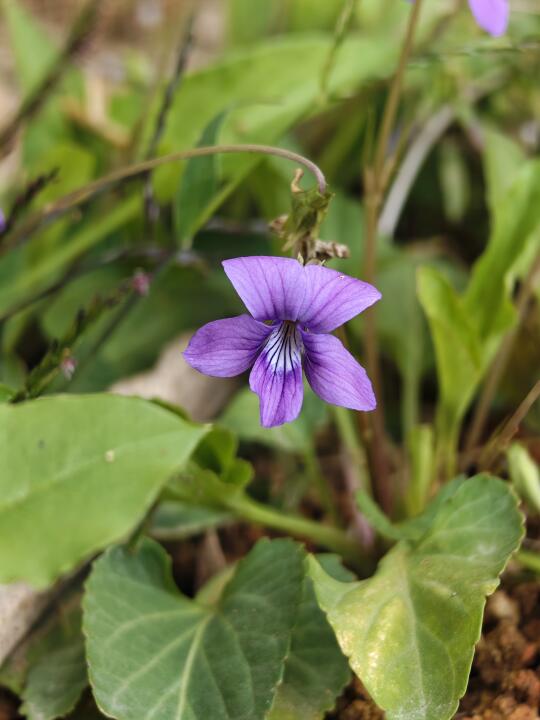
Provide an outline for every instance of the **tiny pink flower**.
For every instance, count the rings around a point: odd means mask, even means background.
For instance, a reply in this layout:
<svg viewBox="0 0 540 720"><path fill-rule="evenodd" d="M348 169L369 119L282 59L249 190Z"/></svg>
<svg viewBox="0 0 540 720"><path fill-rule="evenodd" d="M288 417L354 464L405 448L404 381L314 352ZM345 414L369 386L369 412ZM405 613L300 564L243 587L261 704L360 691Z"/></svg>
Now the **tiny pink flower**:
<svg viewBox="0 0 540 720"><path fill-rule="evenodd" d="M66 355L62 360L60 364L60 369L63 375L66 380L71 380L76 370L77 366L77 362L75 358L70 355Z"/></svg>
<svg viewBox="0 0 540 720"><path fill-rule="evenodd" d="M150 277L148 274L141 270L137 270L134 274L132 280L132 287L135 292L139 295L143 297L147 296L150 291L150 286L151 282Z"/></svg>

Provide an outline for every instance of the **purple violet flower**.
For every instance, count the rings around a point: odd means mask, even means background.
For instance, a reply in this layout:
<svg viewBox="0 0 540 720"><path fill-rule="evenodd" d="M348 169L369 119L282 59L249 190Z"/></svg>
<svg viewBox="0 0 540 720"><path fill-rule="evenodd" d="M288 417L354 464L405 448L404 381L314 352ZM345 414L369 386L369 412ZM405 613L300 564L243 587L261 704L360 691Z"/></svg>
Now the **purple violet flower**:
<svg viewBox="0 0 540 720"><path fill-rule="evenodd" d="M493 36L497 37L503 35L506 31L509 23L510 9L509 0L468 0L471 11L478 25ZM411 3L415 0L407 0Z"/></svg>
<svg viewBox="0 0 540 720"><path fill-rule="evenodd" d="M325 402L369 412L377 406L369 378L362 367L331 332L379 300L381 295L374 286L319 265L302 265L294 259L275 257L253 256L223 261L225 272L250 313L208 323L196 332L184 353L184 358L196 370L215 377L233 377L252 367L249 387L259 396L261 426L272 427L294 420L299 414L303 399L302 367L312 388Z"/></svg>
<svg viewBox="0 0 540 720"><path fill-rule="evenodd" d="M493 36L500 36L505 33L509 22L510 9L509 4L509 0L468 0L471 11L478 25Z"/></svg>

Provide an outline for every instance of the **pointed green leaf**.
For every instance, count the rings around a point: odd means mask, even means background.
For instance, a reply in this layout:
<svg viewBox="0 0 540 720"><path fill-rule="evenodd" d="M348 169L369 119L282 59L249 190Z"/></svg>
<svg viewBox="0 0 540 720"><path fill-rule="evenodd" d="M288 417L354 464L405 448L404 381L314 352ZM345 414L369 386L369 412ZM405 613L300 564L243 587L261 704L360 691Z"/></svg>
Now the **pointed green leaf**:
<svg viewBox="0 0 540 720"><path fill-rule="evenodd" d="M82 693L88 684L88 678L83 637L81 629L81 613L79 608L76 612L72 612L68 623L60 621L54 629L55 637L47 641L50 646L49 651L43 652L36 662L31 664L22 695L23 702L21 713L29 720L55 720L55 718L63 717L74 708Z"/></svg>
<svg viewBox="0 0 540 720"><path fill-rule="evenodd" d="M342 650L376 702L387 714L388 720L446 720L452 717L466 688L475 645L480 635L485 596L496 589L499 575L518 546L523 533L522 522L515 496L507 484L489 475L479 475L462 483L455 493L439 506L429 528L417 542L402 541L391 550L382 561L374 577L362 582L342 583L328 576L314 559L310 559L311 572L319 602L335 631Z"/></svg>
<svg viewBox="0 0 540 720"><path fill-rule="evenodd" d="M492 128L487 128L485 132L485 152L483 156L487 188L487 199L491 214L495 217L501 207L507 192L526 159L526 155L518 144L508 136Z"/></svg>
<svg viewBox="0 0 540 720"><path fill-rule="evenodd" d="M2 0L1 6L8 30L16 66L18 78L23 90L28 93L35 89L52 63L57 54L57 49L44 31L20 2L13 0Z"/></svg>
<svg viewBox="0 0 540 720"><path fill-rule="evenodd" d="M516 263L525 255L532 258L540 250L540 161L531 161L524 164L501 200L488 246L474 267L469 286L464 299L464 306L470 318L484 342L495 341L511 326L516 316L511 301L512 278L515 274ZM488 354L492 354L494 350L492 345L487 348Z"/></svg>
<svg viewBox="0 0 540 720"><path fill-rule="evenodd" d="M195 158L188 161L180 182L174 206L175 229L177 236L177 240L183 247L187 242L188 246L197 231L207 219L206 211L210 200L218 190L219 184L218 173L219 161L219 155L210 155L206 157ZM219 133L226 115L224 111L213 118L204 130L196 147L217 145Z"/></svg>
<svg viewBox="0 0 540 720"><path fill-rule="evenodd" d="M44 586L94 552L121 538L132 529L150 506L172 473L183 465L207 429L190 423L152 403L143 400L102 394L85 396L56 396L16 405L0 405L0 455L3 459L3 470L0 479L0 581L25 580L37 586Z"/></svg>
<svg viewBox="0 0 540 720"><path fill-rule="evenodd" d="M418 273L418 292L420 301L427 316L435 346L439 384L439 423L453 432L466 410L480 379L482 370L482 352L478 337L460 297L444 276L435 268L421 267Z"/></svg>
<svg viewBox="0 0 540 720"><path fill-rule="evenodd" d="M169 560L162 547L146 539L135 554L118 547L110 550L96 563L88 584L84 605L84 624L91 683L99 706L106 715L122 720L257 720L263 720L271 706L276 687L281 679L301 596L303 575L303 554L299 546L288 540L262 541L241 561L215 607L189 600L177 590L172 579Z"/></svg>

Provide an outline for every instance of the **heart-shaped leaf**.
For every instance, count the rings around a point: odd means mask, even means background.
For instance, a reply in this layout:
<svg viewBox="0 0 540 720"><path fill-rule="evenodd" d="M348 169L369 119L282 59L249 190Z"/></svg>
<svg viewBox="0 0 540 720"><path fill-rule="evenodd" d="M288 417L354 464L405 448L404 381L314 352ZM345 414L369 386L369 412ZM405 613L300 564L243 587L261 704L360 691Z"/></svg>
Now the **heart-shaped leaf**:
<svg viewBox="0 0 540 720"><path fill-rule="evenodd" d="M150 506L170 475L185 462L207 429L187 422L175 414L144 400L107 395L49 397L17 405L0 404L0 455L4 461L0 478L0 582L25 580L37 586L44 586L94 552L121 538L132 529Z"/></svg>
<svg viewBox="0 0 540 720"><path fill-rule="evenodd" d="M290 540L262 541L240 562L215 607L188 599L177 590L171 576L169 559L164 550L153 541L145 540L135 554L121 548L111 549L96 563L88 584L84 605L84 625L91 682L98 705L106 715L124 720L263 720L270 709L277 685L281 680L301 597L304 574L302 549Z"/></svg>
<svg viewBox="0 0 540 720"><path fill-rule="evenodd" d="M341 583L326 574L316 560L310 559L311 572L319 602L335 631L342 650L374 699L387 714L388 720L445 720L452 717L466 688L475 644L479 638L486 595L496 588L499 575L522 538L522 519L515 496L507 484L489 475L479 475L461 484L438 509L429 528L417 542L402 541L387 554L374 577L363 582Z"/></svg>

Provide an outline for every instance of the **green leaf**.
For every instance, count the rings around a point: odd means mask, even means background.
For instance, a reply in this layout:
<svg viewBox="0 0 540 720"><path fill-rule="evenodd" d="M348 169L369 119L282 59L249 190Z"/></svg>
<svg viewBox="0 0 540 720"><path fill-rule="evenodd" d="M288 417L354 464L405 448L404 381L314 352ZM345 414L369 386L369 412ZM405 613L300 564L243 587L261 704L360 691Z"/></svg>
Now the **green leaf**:
<svg viewBox="0 0 540 720"><path fill-rule="evenodd" d="M418 292L420 301L427 316L435 346L439 385L438 421L440 430L448 441L454 440L461 420L480 380L482 372L482 350L477 334L462 300L444 276L435 268L421 267L418 272Z"/></svg>
<svg viewBox="0 0 540 720"><path fill-rule="evenodd" d="M310 559L310 569L318 598L352 667L389 720L446 720L452 717L466 688L475 645L480 635L485 597L497 588L498 578L510 556L518 548L523 532L523 519L517 507L516 497L506 483L487 475L479 475L462 483L453 495L440 504L427 531L415 542L400 541L383 559L374 577L361 582L341 583L326 574L314 559Z"/></svg>
<svg viewBox="0 0 540 720"><path fill-rule="evenodd" d="M401 529L399 525L394 525L381 509L373 498L363 490L356 492L356 501L359 508L365 517L367 521L382 537L392 540L400 540L408 535Z"/></svg>
<svg viewBox="0 0 540 720"><path fill-rule="evenodd" d="M38 623L7 658L0 668L0 685L8 688L24 700L26 696L25 691L29 686L29 676L36 668L35 683L30 691L31 695L36 690L35 697L37 702L44 701L47 705L52 699L37 691L49 663L45 658L52 658L51 681L61 684L64 674L64 664L61 659L62 651L67 648L73 648L77 645L82 648L83 640L81 625L82 615L78 599L71 596L65 603L62 598L48 614L44 622ZM65 668L69 674L74 667L66 663ZM66 687L66 692L63 696L66 701L70 691ZM59 652L60 664L54 662ZM85 686L89 682L85 674Z"/></svg>
<svg viewBox="0 0 540 720"><path fill-rule="evenodd" d="M215 65L185 78L172 106L163 142L163 148L171 151L191 147L198 141L204 128L226 108L232 108L220 134L220 142L276 144L286 131L312 110L320 92L319 77L332 43L332 37L319 34L311 36L291 36L273 40L231 55ZM390 74L398 49L382 42L377 38L357 37L347 40L342 46L329 82L329 95L349 92L370 78L380 78ZM209 211L216 207L237 184L259 161L260 157L249 155L223 156L223 175L228 181L225 187L209 204ZM161 199L168 199L176 191L179 174L178 168L167 168L155 172L157 190ZM186 112L186 108L197 110Z"/></svg>
<svg viewBox="0 0 540 720"><path fill-rule="evenodd" d="M0 382L0 403L5 403L9 402L16 393L13 389L6 385Z"/></svg>
<svg viewBox="0 0 540 720"><path fill-rule="evenodd" d="M279 686L268 720L320 720L325 712L334 706L336 698L350 677L348 664L337 643L335 636L318 604L313 588L312 580L307 575L304 580L302 598L296 623L292 635L290 651L286 661L283 683Z"/></svg>
<svg viewBox="0 0 540 720"><path fill-rule="evenodd" d="M533 459L526 448L517 443L513 443L507 452L510 476L512 482L518 494L527 504L534 513L540 514L540 472L537 464Z"/></svg>
<svg viewBox="0 0 540 720"><path fill-rule="evenodd" d="M63 717L74 708L84 690L88 684L88 677L85 657L84 640L81 630L81 615L79 610L76 614L76 622L61 626L51 650L42 654L36 662L31 665L22 694L23 705L21 707L21 713L30 720L53 720L59 717Z"/></svg>
<svg viewBox="0 0 540 720"><path fill-rule="evenodd" d="M435 474L434 451L434 435L433 428L430 424L415 425L411 430L406 439L410 470L408 485L405 492L404 502L408 517L416 515L424 509L433 483Z"/></svg>
<svg viewBox="0 0 540 720"><path fill-rule="evenodd" d="M8 29L9 39L15 61L18 79L25 98L31 97L59 55L57 48L37 21L18 0L0 0L0 7ZM25 131L23 158L28 169L34 171L34 163L53 145L64 138L68 132L68 126L63 114L62 104L53 97L41 108L38 116L33 118ZM71 91L77 91L81 85L79 72L73 65L64 69L63 85L69 85Z"/></svg>
<svg viewBox="0 0 540 720"><path fill-rule="evenodd" d="M166 501L160 503L152 518L151 534L158 539L166 539L170 538L181 539L200 534L209 529L221 526L229 522L233 519L232 515L224 511L177 501Z"/></svg>
<svg viewBox="0 0 540 720"><path fill-rule="evenodd" d="M495 342L515 322L516 314L511 302L511 293L516 272L516 265L524 255L532 258L540 248L540 161L530 161L522 166L518 175L500 200L491 237L487 248L474 267L472 275L464 300L464 307L484 344L484 353L489 359L496 348Z"/></svg>
<svg viewBox="0 0 540 720"><path fill-rule="evenodd" d="M172 473L183 465L207 429L191 424L153 404L139 399L105 395L85 396L57 396L15 405L0 405L0 455L3 459L3 471L0 478L0 582L25 580L37 586L45 586L94 552L121 538L132 529L150 506Z"/></svg>
<svg viewBox="0 0 540 720"><path fill-rule="evenodd" d="M57 50L51 41L35 21L30 13L17 0L2 0L1 5L8 29L15 59L18 78L23 90L28 93L35 89L41 80L57 54Z"/></svg>
<svg viewBox="0 0 540 720"><path fill-rule="evenodd" d="M175 231L177 235L177 242L184 247L189 245L194 235L207 218L208 201L218 190L218 177L219 155L210 155L206 157L195 158L188 161L180 182L174 206ZM216 145L218 142L218 138L226 113L222 112L213 118L204 130L196 147Z"/></svg>
<svg viewBox="0 0 540 720"><path fill-rule="evenodd" d="M36 296L58 278L64 268L78 257L87 252L106 237L110 237L121 227L135 216L140 208L140 197L134 196L119 203L105 214L92 217L90 222L84 224L82 228L78 228L67 238L65 243L56 247L54 253L42 254L31 264L28 259L33 255L34 245L32 241L17 248L0 258L0 317L30 297ZM35 242L39 246L39 234Z"/></svg>
<svg viewBox="0 0 540 720"><path fill-rule="evenodd" d="M451 138L446 138L440 143L439 154L439 178L441 186L441 194L446 218L453 223L457 223L463 220L471 199L471 193L470 178L464 154L456 141Z"/></svg>
<svg viewBox="0 0 540 720"><path fill-rule="evenodd" d="M228 117L219 139L224 142L256 142L268 144L277 143L286 131L311 110L319 92L318 78L332 39L316 36L275 40L225 59L215 66L187 75L177 95L169 116L161 153L185 150L194 146L209 123L227 108L235 107ZM94 213L81 228L77 227L54 253L31 266L25 261L34 241L0 259L0 315L49 286L70 263L139 217L141 212L140 192L135 192L103 213ZM329 90L331 94L349 91L368 79L383 77L391 72L397 50L371 38L348 40L341 48L332 77ZM227 181L223 189L207 199L206 214L213 211L261 159L258 155L222 157L223 173ZM161 169L153 174L159 200L170 200L177 190L181 173L178 163ZM142 328L147 328L153 324L140 325L126 337L132 345ZM141 351L148 354L150 346L145 342L140 342ZM191 310L199 304L191 300L187 304ZM175 313L169 313L170 298L165 316L174 317ZM47 133L46 147L53 142ZM2 0L13 5L19 5L11 0Z"/></svg>
<svg viewBox="0 0 540 720"><path fill-rule="evenodd" d="M492 128L486 128L485 133L484 172L486 177L487 191L487 200L492 216L496 217L507 192L526 159L525 154L519 145L509 137Z"/></svg>
<svg viewBox="0 0 540 720"><path fill-rule="evenodd" d="M459 475L451 481L444 484L442 488L424 511L420 514L398 523L393 523L373 499L365 491L361 490L356 493L356 501L359 508L365 516L369 524L383 537L389 540L418 540L430 527L442 504L455 494L466 479L465 475Z"/></svg>
<svg viewBox="0 0 540 720"><path fill-rule="evenodd" d="M182 267L172 264L152 283L148 296L140 300L108 342L104 344L98 355L75 375L70 387L80 393L105 388L119 378L128 376L152 364L167 341L184 331L196 328L216 318L216 306L224 316L238 314L239 309L235 295L222 272L205 275L196 267ZM171 312L172 304L175 310Z"/></svg>
<svg viewBox="0 0 540 720"><path fill-rule="evenodd" d="M198 446L191 461L184 470L171 480L167 488L176 499L196 506L221 507L225 499L241 494L253 477L253 469L250 463L236 456L238 441L230 431L224 428L214 427L206 436Z"/></svg>
<svg viewBox="0 0 540 720"><path fill-rule="evenodd" d="M88 584L84 605L84 625L91 682L98 705L104 713L120 720L158 719L163 720L248 720L263 720L271 706L276 687L281 680L302 591L303 557L300 547L289 540L262 541L241 561L215 608L185 598L176 588L171 575L169 559L163 549L152 541L144 540L136 554L117 547L109 550L95 565Z"/></svg>

